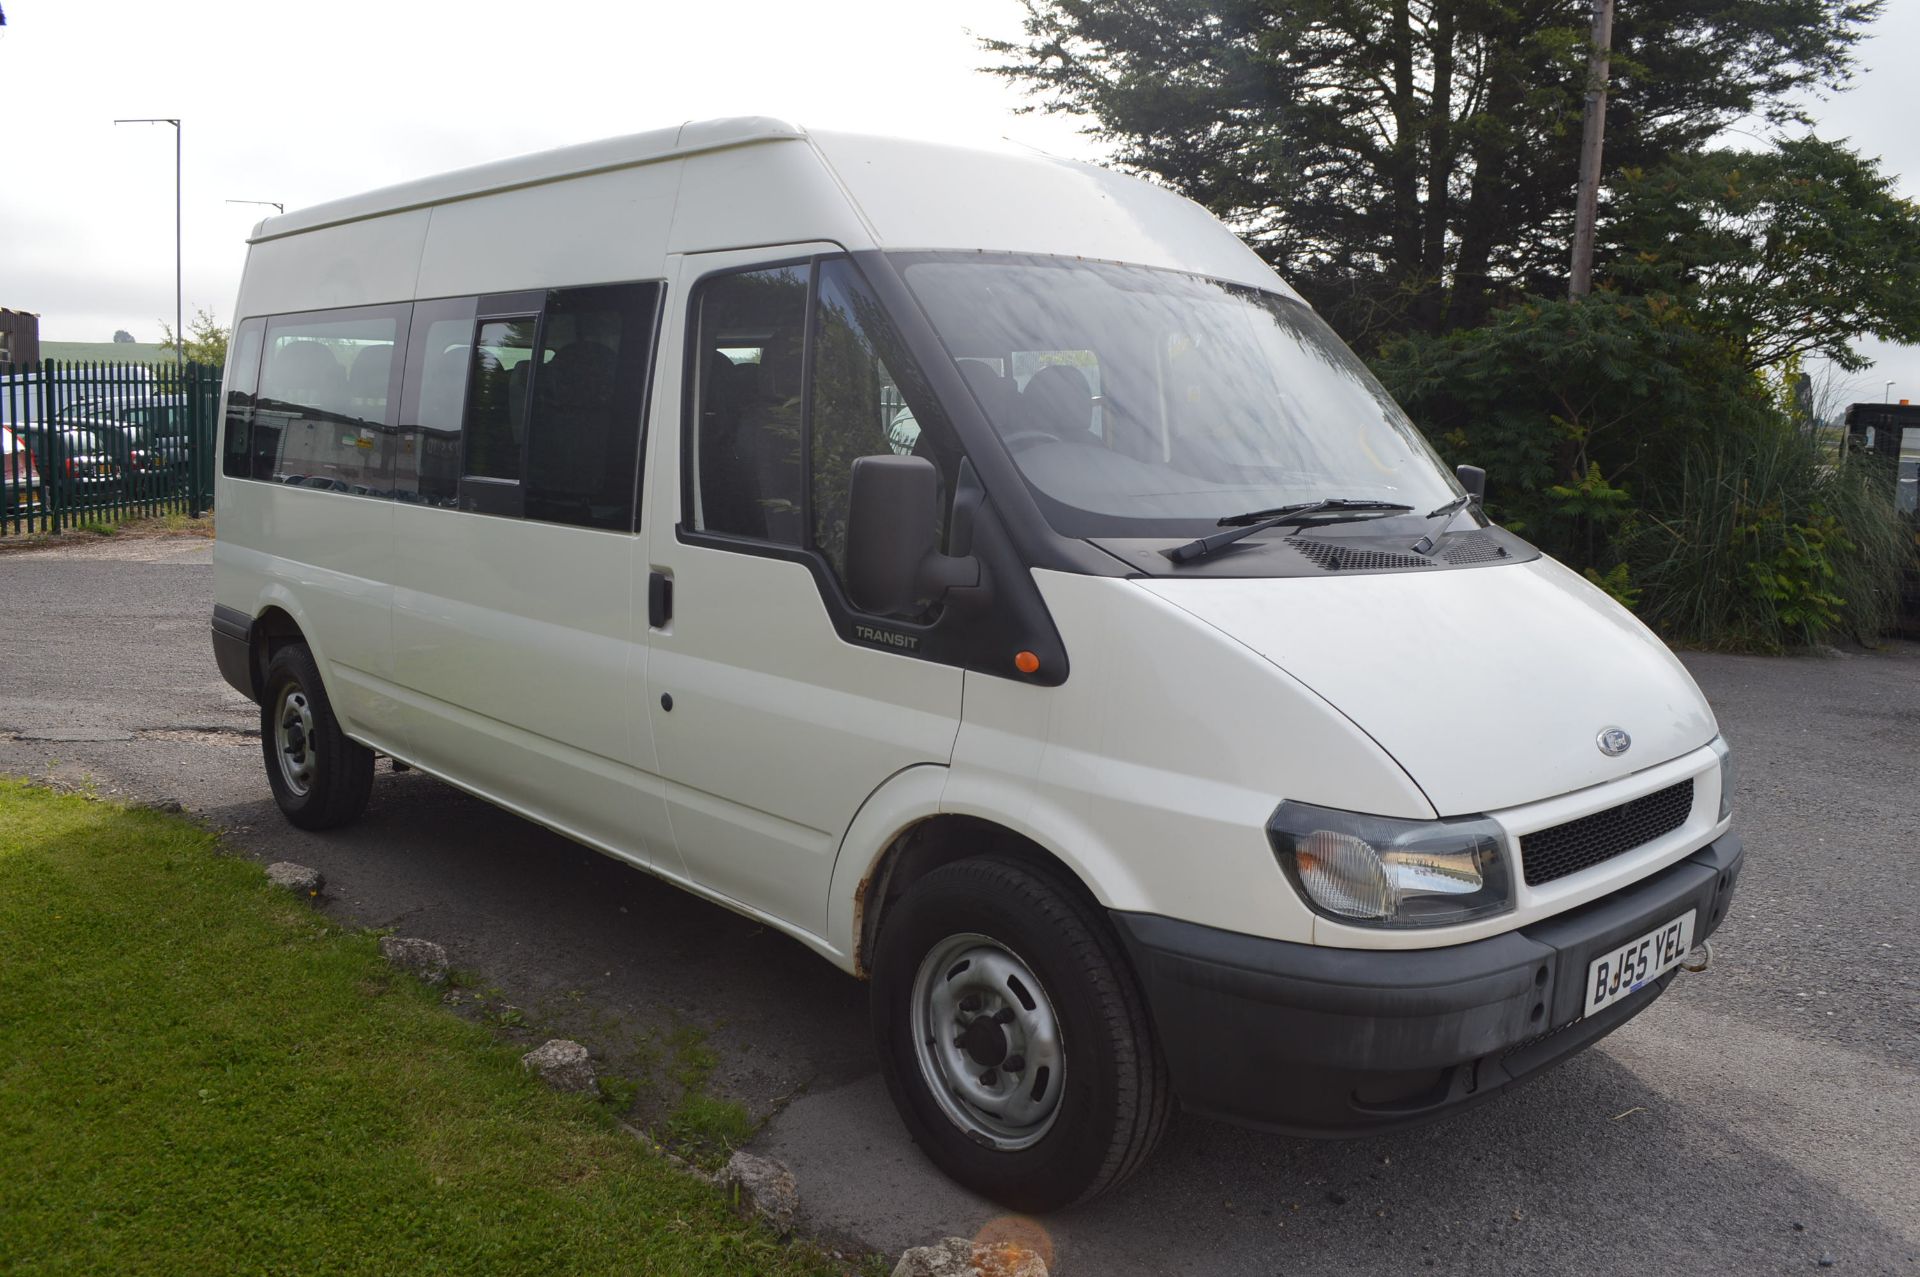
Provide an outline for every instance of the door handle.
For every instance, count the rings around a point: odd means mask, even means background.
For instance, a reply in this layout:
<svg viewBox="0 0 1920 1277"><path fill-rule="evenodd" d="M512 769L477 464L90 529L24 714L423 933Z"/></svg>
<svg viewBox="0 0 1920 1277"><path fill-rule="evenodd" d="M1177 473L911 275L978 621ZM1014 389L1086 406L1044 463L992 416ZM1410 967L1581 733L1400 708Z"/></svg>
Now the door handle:
<svg viewBox="0 0 1920 1277"><path fill-rule="evenodd" d="M664 628L672 617L672 578L668 573L655 570L650 573L648 585L648 606L649 626L654 629Z"/></svg>

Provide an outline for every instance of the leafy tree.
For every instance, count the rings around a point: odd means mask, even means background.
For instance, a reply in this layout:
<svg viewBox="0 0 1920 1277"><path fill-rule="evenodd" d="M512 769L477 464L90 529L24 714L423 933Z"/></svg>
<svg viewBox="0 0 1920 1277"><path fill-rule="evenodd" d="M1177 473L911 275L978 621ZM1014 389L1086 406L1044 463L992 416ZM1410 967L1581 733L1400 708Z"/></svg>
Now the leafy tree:
<svg viewBox="0 0 1920 1277"><path fill-rule="evenodd" d="M1570 237L1591 14L1586 0L1027 0L1022 38L983 42L1003 60L991 70L1030 90L1043 110L1085 113L1091 133L1115 145L1117 161L1180 189L1237 227L1351 338L1477 323L1504 298L1560 290ZM1854 47L1883 0L1663 0L1622 6L1616 16L1606 153L1609 177L1699 147L1742 118L1788 122L1808 92L1846 80Z"/></svg>
<svg viewBox="0 0 1920 1277"><path fill-rule="evenodd" d="M124 329L120 329L115 331L112 337L113 344L131 344L135 342L135 339L131 333Z"/></svg>
<svg viewBox="0 0 1920 1277"><path fill-rule="evenodd" d="M1879 165L1844 146L1808 136L1759 153L1712 150L1680 155L1655 171L1623 173L1611 272L1624 287L1672 292L1725 333L1747 366L1755 370L1784 367L1804 355L1820 355L1851 372L1868 366L1850 344L1864 333L1901 343L1920 343L1920 206L1899 196Z"/></svg>
<svg viewBox="0 0 1920 1277"><path fill-rule="evenodd" d="M188 323L184 346L184 355L187 360L219 368L224 366L231 333L230 327L219 325L213 313L205 307L197 307L193 320ZM170 324L160 320L164 340L159 343L162 350L173 351L180 347Z"/></svg>

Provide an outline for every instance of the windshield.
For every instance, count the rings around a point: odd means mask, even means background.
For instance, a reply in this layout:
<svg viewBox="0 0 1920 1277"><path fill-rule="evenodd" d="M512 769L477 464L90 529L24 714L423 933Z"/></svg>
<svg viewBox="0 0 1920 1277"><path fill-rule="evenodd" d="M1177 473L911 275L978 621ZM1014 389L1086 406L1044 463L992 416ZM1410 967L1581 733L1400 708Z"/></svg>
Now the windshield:
<svg viewBox="0 0 1920 1277"><path fill-rule="evenodd" d="M1152 268L1018 255L902 254L903 276L1056 529L1071 537L1185 534L1224 517L1332 497L1401 503L1424 513L1461 494L1418 431L1364 366L1305 304L1248 287Z"/></svg>

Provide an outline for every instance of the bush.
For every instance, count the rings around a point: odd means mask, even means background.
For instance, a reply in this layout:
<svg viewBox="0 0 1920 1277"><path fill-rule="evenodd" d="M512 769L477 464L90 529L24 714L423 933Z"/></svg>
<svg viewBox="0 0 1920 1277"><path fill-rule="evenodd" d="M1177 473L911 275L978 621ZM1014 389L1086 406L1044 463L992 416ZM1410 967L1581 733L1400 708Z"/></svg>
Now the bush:
<svg viewBox="0 0 1920 1277"><path fill-rule="evenodd" d="M1489 469L1488 511L1493 517L1575 567L1608 573L1620 562L1611 545L1615 531L1689 449L1726 432L1753 428L1773 415L1765 392L1720 339L1700 327L1685 309L1664 299L1600 296L1584 301L1531 301L1497 313L1487 325L1435 337L1413 336L1390 343L1373 364L1377 374L1450 461L1475 463Z"/></svg>
<svg viewBox="0 0 1920 1277"><path fill-rule="evenodd" d="M1488 514L1586 575L1672 640L1704 646L1775 652L1846 635L1871 640L1893 619L1900 571L1914 553L1883 480L1866 458L1839 462L1790 424L1778 401L1725 340L1672 299L1602 296L1580 301L1536 301L1508 308L1483 327L1395 340L1373 361L1376 372L1447 458L1488 468Z"/></svg>
<svg viewBox="0 0 1920 1277"><path fill-rule="evenodd" d="M1620 539L1620 549L1644 595L1641 616L1670 639L1698 645L1775 652L1840 636L1869 639L1889 626L1898 604L1897 584L1914 551L1873 457L1830 457L1814 435L1784 425L1730 434L1694 451L1682 462L1669 506L1659 514L1643 513Z"/></svg>

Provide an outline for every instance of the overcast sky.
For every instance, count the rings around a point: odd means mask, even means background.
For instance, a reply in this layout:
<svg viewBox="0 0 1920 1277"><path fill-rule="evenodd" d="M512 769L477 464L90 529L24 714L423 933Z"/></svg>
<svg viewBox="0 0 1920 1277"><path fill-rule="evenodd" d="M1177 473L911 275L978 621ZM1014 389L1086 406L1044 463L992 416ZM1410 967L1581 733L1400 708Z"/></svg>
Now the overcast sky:
<svg viewBox="0 0 1920 1277"><path fill-rule="evenodd" d="M1099 151L1066 117L1016 114L1019 92L976 69L987 61L974 36L1017 34L1021 10L1016 0L737 0L705 4L568 0L337 0L320 7L253 0L163 4L145 0L1 0L0 85L6 88L0 154L0 306L40 312L45 340L106 340L120 327L149 342L173 311L173 129L164 125L112 125L119 116L178 116L184 120L184 289L188 316L202 305L229 321L250 226L268 209L224 203L230 198L281 201L290 208L517 153L713 116L769 113L809 124L965 142L1007 138L1059 154L1097 160ZM1864 46L1855 90L1814 107L1825 135L1847 137L1900 178L1905 195L1920 198L1920 129L1915 129L1913 83L1920 70L1920 2L1896 0ZM1920 350L1875 350L1882 366L1846 380L1840 400L1879 398L1889 377L1895 395L1920 399Z"/></svg>

